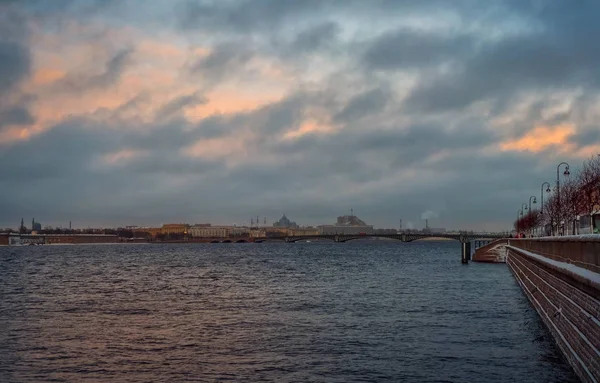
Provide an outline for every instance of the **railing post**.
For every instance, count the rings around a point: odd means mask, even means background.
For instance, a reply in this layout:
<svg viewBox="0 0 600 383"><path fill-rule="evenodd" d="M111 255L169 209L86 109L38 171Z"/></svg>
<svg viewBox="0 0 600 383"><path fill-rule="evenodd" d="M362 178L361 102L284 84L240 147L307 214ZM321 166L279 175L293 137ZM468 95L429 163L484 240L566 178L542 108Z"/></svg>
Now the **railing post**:
<svg viewBox="0 0 600 383"><path fill-rule="evenodd" d="M462 252L461 263L464 264L468 264L469 261L471 257L471 243L469 242L462 242Z"/></svg>

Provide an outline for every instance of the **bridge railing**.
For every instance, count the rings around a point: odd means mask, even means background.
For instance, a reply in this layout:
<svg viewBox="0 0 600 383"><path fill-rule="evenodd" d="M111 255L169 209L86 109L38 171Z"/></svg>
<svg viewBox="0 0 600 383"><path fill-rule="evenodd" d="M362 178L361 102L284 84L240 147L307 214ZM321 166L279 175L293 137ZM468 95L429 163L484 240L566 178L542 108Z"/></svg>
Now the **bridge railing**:
<svg viewBox="0 0 600 383"><path fill-rule="evenodd" d="M546 257L553 260L572 264L586 269L596 273L600 273L600 236L568 236L564 237L551 237L520 239L509 239L509 245Z"/></svg>

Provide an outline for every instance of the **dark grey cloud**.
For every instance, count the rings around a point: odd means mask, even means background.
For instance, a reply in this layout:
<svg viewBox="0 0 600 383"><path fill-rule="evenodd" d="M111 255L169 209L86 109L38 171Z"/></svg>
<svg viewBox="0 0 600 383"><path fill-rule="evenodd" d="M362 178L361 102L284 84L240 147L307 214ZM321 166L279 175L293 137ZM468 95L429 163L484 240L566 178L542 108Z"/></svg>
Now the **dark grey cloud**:
<svg viewBox="0 0 600 383"><path fill-rule="evenodd" d="M388 90L390 89L378 88L354 96L341 111L334 116L334 120L340 122L349 122L353 120L358 120L370 114L376 113L382 110L392 98L392 93Z"/></svg>
<svg viewBox="0 0 600 383"><path fill-rule="evenodd" d="M181 9L182 24L185 28L194 29L214 29L219 30L228 29L244 33L269 30L291 20L300 18L304 15L311 14L324 6L325 2L317 0L291 1L265 0L245 0L232 2L216 1L190 1Z"/></svg>
<svg viewBox="0 0 600 383"><path fill-rule="evenodd" d="M594 145L600 143L600 122L596 123L598 124L588 126L584 126L569 140L579 146Z"/></svg>
<svg viewBox="0 0 600 383"><path fill-rule="evenodd" d="M580 87L597 90L600 83L600 73L597 69L600 64L600 52L597 48L596 36L600 35L600 27L596 21L600 11L598 2L582 2L576 6L562 2L550 2L540 10L525 8L525 15L531 18L532 23L538 22L540 27L491 42L480 44L478 48L464 54L461 62L457 70L423 78L406 100L407 109L423 112L432 112L465 108L478 100L499 100L502 104L526 91L551 91Z"/></svg>
<svg viewBox="0 0 600 383"><path fill-rule="evenodd" d="M15 42L4 42L0 41L0 88L3 93L10 90L30 73L30 59L27 47Z"/></svg>
<svg viewBox="0 0 600 383"><path fill-rule="evenodd" d="M427 32L402 28L378 37L370 43L364 54L363 60L369 69L380 70L396 70L408 68L420 68L439 65L451 60L458 60L474 46L474 39L467 35L458 35Z"/></svg>
<svg viewBox="0 0 600 383"><path fill-rule="evenodd" d="M0 109L0 129L6 126L13 125L21 126L24 125L29 125L35 122L35 120L28 109L19 106L15 106L4 110Z"/></svg>
<svg viewBox="0 0 600 383"><path fill-rule="evenodd" d="M334 42L340 30L339 26L334 22L326 22L299 32L291 44L290 49L291 52L309 53L322 48L326 48Z"/></svg>
<svg viewBox="0 0 600 383"><path fill-rule="evenodd" d="M255 56L255 52L247 45L240 42L227 42L214 47L211 53L207 56L202 58L190 67L193 72L203 75L203 80L209 83L218 83L226 76L238 75L243 69L246 64Z"/></svg>

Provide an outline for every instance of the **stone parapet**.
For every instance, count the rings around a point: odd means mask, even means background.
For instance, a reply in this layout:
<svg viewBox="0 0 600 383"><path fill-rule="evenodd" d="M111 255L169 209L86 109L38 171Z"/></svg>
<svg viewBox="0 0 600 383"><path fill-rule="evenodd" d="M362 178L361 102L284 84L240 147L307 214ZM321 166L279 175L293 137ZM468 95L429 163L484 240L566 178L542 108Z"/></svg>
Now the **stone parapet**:
<svg viewBox="0 0 600 383"><path fill-rule="evenodd" d="M518 239L510 239L509 242L512 246L538 254L557 261L569 263L589 270L596 273L600 273L600 235L583 235L581 236L547 237L540 238Z"/></svg>

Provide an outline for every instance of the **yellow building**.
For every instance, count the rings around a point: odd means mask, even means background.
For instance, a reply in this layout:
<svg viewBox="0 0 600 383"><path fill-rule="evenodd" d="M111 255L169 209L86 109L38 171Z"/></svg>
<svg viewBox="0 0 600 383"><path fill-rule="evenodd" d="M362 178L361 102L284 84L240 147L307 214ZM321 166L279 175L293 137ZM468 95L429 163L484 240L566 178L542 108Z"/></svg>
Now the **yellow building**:
<svg viewBox="0 0 600 383"><path fill-rule="evenodd" d="M162 234L187 234L189 226L188 224L163 224L161 231Z"/></svg>
<svg viewBox="0 0 600 383"><path fill-rule="evenodd" d="M229 226L215 226L199 225L196 225L189 227L188 232L192 237L205 238L227 238L233 236L233 227Z"/></svg>

